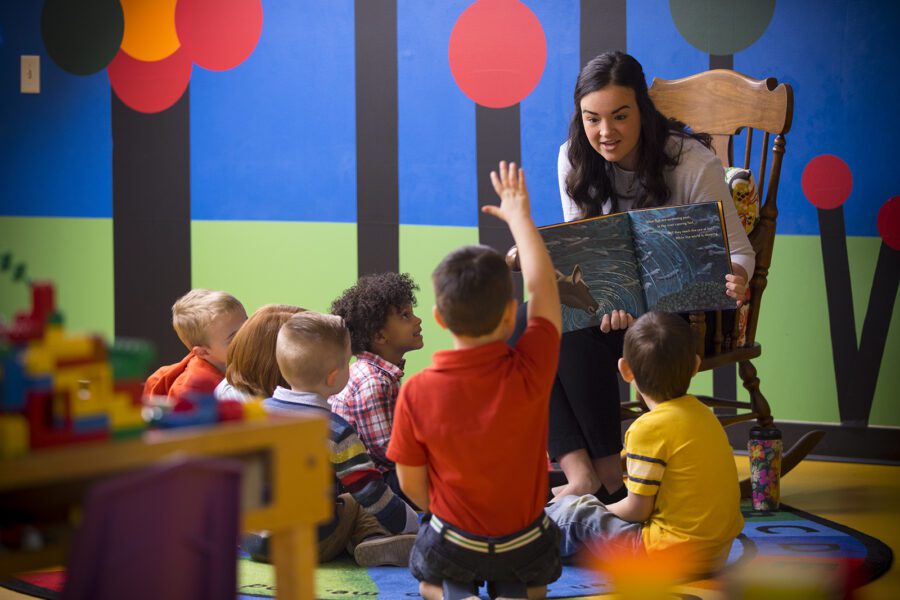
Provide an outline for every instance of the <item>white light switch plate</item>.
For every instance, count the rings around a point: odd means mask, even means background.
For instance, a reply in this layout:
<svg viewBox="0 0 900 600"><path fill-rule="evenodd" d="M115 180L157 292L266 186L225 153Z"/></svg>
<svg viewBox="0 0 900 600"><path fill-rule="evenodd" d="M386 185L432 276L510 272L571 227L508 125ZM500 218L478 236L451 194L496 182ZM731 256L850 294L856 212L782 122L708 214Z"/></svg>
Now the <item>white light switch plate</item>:
<svg viewBox="0 0 900 600"><path fill-rule="evenodd" d="M40 57L37 55L21 55L21 74L20 91L24 94L40 94Z"/></svg>

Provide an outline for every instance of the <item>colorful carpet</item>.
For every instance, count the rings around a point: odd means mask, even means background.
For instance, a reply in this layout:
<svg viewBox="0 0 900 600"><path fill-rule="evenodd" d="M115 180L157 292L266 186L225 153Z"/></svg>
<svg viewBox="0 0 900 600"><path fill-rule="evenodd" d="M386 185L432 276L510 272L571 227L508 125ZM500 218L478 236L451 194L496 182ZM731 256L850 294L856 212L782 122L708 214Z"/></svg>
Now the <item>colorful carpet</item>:
<svg viewBox="0 0 900 600"><path fill-rule="evenodd" d="M838 524L783 505L779 512L763 514L744 512L746 522L743 534L734 542L725 575L740 570L753 573L790 573L793 578L801 571L818 580L841 573L840 584L857 587L876 579L889 569L893 559L892 551L879 540ZM361 597L394 599L419 597L417 583L405 568L387 567L362 569L348 558L323 565L317 570L316 595L320 600L342 600ZM561 578L549 587L548 598L575 598L611 592L611 588L601 575L582 567L566 566ZM275 596L274 572L271 566L246 560L239 560L239 598L248 599ZM25 574L1 584L6 587L38 598L57 599L65 578L62 569ZM705 598L721 587L721 583L712 579L678 586L676 590L682 597ZM482 588L482 598L488 597Z"/></svg>

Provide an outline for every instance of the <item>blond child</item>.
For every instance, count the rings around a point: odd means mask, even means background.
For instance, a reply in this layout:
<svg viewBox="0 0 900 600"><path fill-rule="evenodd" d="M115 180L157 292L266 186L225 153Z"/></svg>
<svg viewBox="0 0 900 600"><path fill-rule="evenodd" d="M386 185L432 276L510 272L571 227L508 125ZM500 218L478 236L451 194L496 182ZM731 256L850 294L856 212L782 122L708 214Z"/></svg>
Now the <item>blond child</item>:
<svg viewBox="0 0 900 600"><path fill-rule="evenodd" d="M413 501L433 514L420 530L410 557L410 570L420 582L420 592L426 599L474 598L480 581L488 580L491 593L507 598L544 597L547 585L561 576L557 527L546 517L548 402L557 363L561 325L561 310L553 266L531 217L529 198L522 171L501 161L499 173L491 172L492 183L502 202L482 209L506 222L518 247L524 282L531 299L528 305L528 326L513 348L506 344L514 330L517 307L511 273L502 255L484 246L463 247L447 256L432 273L437 303L433 318L453 336L453 350L435 352L431 366L410 378L401 389L387 456L396 462L401 488Z"/></svg>
<svg viewBox="0 0 900 600"><path fill-rule="evenodd" d="M274 395L262 403L268 413L319 412L330 418L329 453L335 473L334 484L335 514L333 519L319 528L318 543L320 562L332 560L345 549L353 555L357 563L363 566L391 565L406 566L415 535L409 535L418 530L418 515L388 487L375 467L352 427L343 419L330 411L326 398L341 390L347 384L351 352L349 332L340 317L307 311L293 315L281 328L276 343L276 359L282 375L290 387L277 386ZM338 494L340 485L350 493Z"/></svg>
<svg viewBox="0 0 900 600"><path fill-rule="evenodd" d="M144 395L160 395L175 399L183 397L190 392L211 394L225 376L226 361L228 345L247 317L244 307L235 297L225 292L202 289L194 289L178 299L172 307L173 326L179 338L189 350L188 355L178 363L161 367L147 379L143 391Z"/></svg>
<svg viewBox="0 0 900 600"><path fill-rule="evenodd" d="M693 396L687 394L689 384L701 361L693 350L693 341L688 323L676 313L649 312L638 319L625 334L623 358L619 360L620 375L640 392L650 410L634 421L625 435L627 497L618 502L604 506L593 495L560 497L547 511L563 532L562 553L564 557L573 556L583 545L599 552L611 546L613 553L654 553L676 547L686 575L704 575L724 565L734 539L743 529L738 479L732 450L722 426L712 412Z"/></svg>

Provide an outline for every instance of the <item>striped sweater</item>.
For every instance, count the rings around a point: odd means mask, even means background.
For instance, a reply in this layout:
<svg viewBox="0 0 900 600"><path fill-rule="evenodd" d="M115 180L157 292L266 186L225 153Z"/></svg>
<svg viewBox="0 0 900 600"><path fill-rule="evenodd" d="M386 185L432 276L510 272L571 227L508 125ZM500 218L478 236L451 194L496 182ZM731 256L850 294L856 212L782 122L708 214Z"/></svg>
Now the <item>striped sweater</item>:
<svg viewBox="0 0 900 600"><path fill-rule="evenodd" d="M415 511L390 489L375 466L353 428L341 417L331 412L325 399L317 394L290 390L279 386L272 397L263 402L266 411L272 413L292 413L300 411L324 411L330 416L330 429L328 443L329 455L335 474L333 495L335 500L341 491L349 492L363 509L373 515L385 530L391 533L415 533L418 529L418 519ZM336 517L329 522L319 527L318 537L321 542L336 528Z"/></svg>

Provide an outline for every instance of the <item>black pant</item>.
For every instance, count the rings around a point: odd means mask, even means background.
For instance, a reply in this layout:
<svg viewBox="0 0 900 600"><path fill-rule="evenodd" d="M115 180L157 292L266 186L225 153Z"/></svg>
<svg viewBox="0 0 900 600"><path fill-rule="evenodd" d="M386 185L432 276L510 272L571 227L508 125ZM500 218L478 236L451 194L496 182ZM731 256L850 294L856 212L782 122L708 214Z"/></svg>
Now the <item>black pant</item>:
<svg viewBox="0 0 900 600"><path fill-rule="evenodd" d="M597 326L567 333L562 336L558 369L550 397L548 452L553 459L584 447L592 459L620 453L622 449L617 361L622 355L624 331L602 333ZM522 304L517 315L516 330L510 342L514 345L527 325L527 304Z"/></svg>

